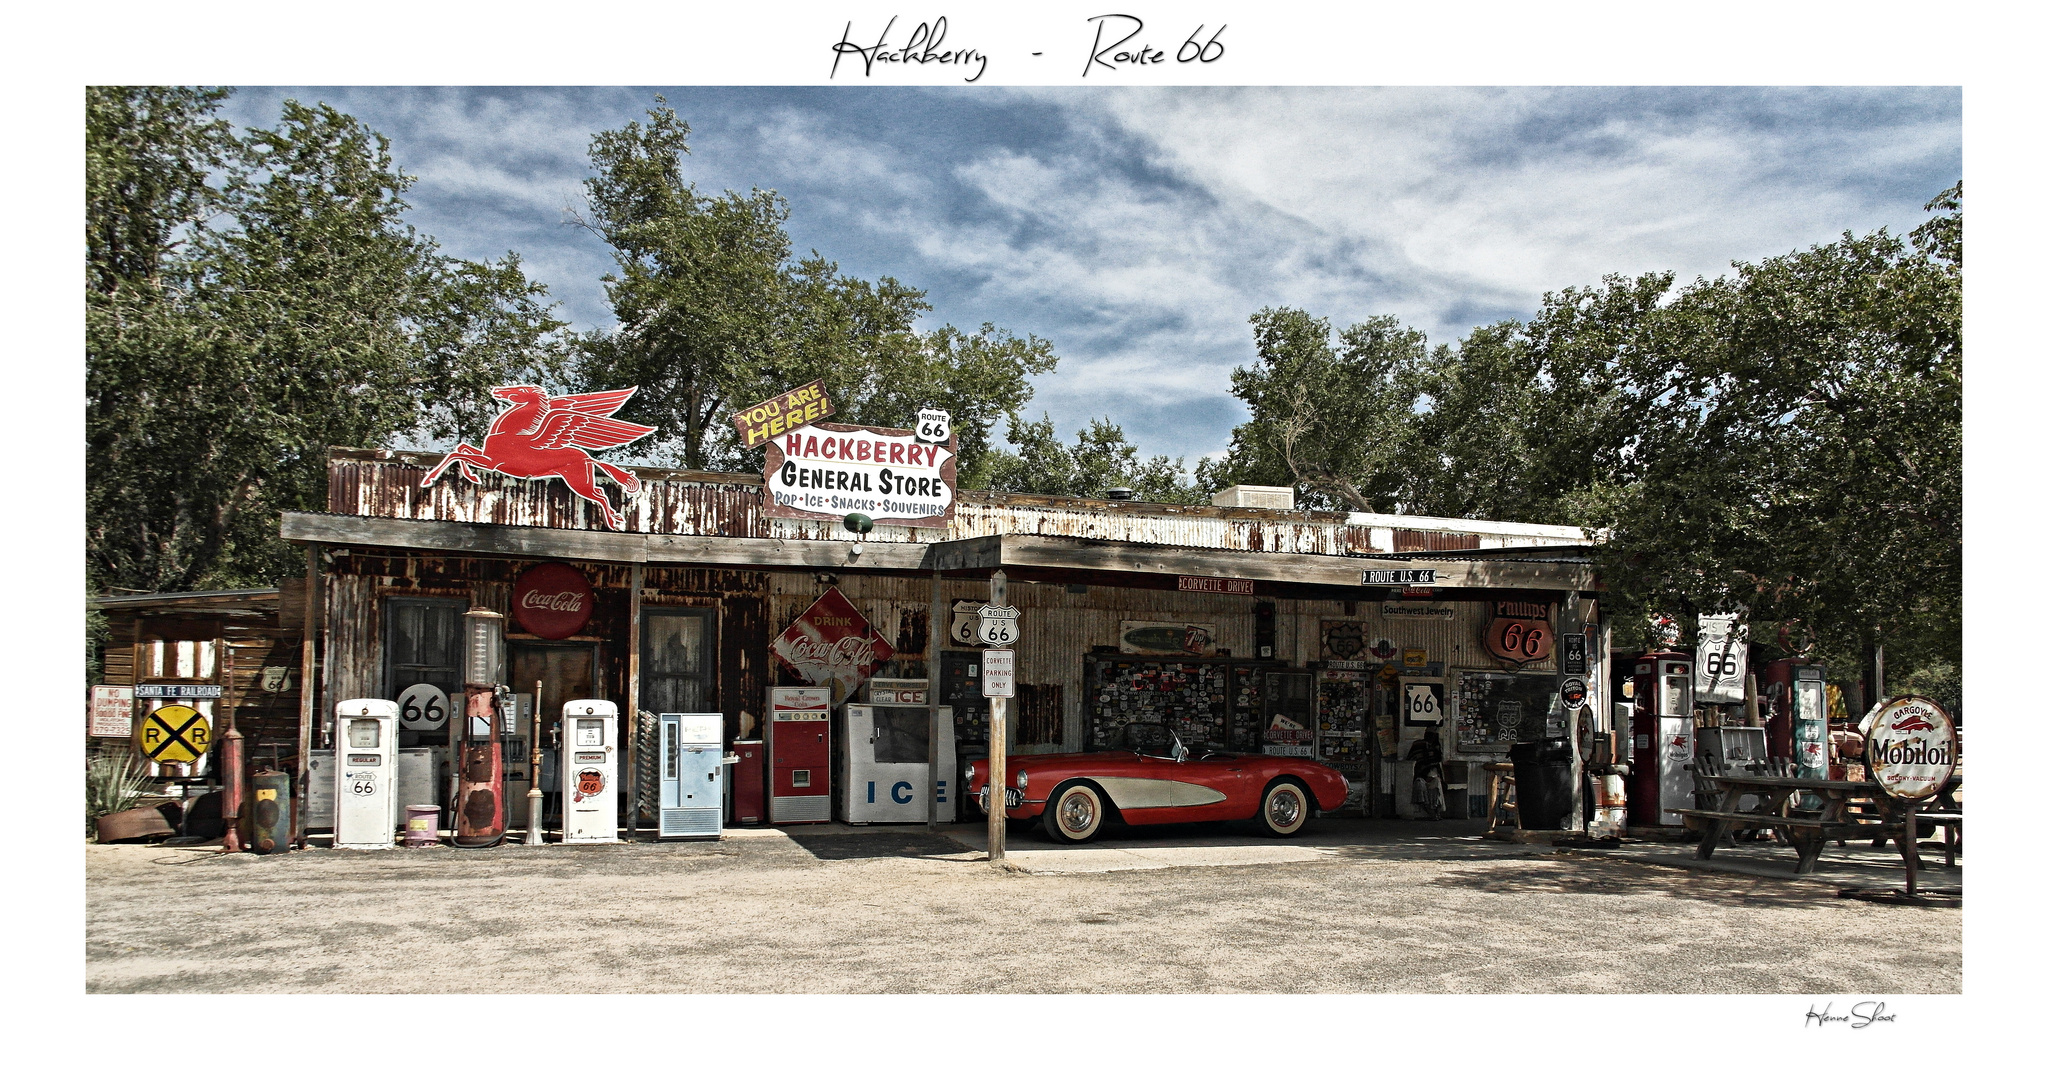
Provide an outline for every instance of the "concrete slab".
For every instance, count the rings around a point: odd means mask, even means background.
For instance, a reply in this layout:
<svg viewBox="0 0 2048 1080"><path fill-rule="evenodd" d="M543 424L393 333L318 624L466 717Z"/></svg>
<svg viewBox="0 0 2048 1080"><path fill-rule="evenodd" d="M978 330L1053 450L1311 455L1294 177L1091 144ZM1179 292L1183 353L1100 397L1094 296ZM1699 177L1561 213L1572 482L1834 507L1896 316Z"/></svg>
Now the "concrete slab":
<svg viewBox="0 0 2048 1080"><path fill-rule="evenodd" d="M1471 823L1379 821L1358 819L1318 819L1297 838L1279 839L1259 835L1240 825L1217 824L1108 828L1100 838L1081 846L1052 843L1037 831L1008 835L1005 846L1011 866L1024 872L1048 874L1094 873L1186 867L1275 865L1361 857L1363 852L1413 843L1420 838L1446 839L1471 832ZM977 822L944 827L941 833L972 851L971 858L986 859L986 823Z"/></svg>

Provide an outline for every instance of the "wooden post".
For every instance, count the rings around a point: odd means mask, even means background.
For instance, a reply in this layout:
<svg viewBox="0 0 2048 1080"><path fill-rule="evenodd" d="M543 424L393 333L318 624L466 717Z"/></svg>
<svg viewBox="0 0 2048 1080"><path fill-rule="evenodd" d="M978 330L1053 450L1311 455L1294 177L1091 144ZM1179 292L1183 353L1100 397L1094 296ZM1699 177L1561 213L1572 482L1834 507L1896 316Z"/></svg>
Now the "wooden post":
<svg viewBox="0 0 2048 1080"><path fill-rule="evenodd" d="M928 749L928 767L927 792L928 828L936 830L940 825L937 805L937 784L942 778L938 775L941 747L938 718L940 705L942 646L942 634L947 634L950 621L943 606L943 580L935 560L931 585L927 651ZM953 799L956 806L971 793L954 792Z"/></svg>
<svg viewBox="0 0 2048 1080"><path fill-rule="evenodd" d="M308 803L309 763L314 722L318 699L315 687L316 657L315 649L319 590L318 566L321 545L316 542L306 544L306 597L302 623L300 715L297 743L297 763L293 786L293 834L289 841L303 848L307 834L306 814Z"/></svg>
<svg viewBox="0 0 2048 1080"><path fill-rule="evenodd" d="M644 583L644 564L635 562L631 565L630 585L626 699L627 703L626 745L627 755L629 808L627 828L629 839L636 837L640 826L641 816L639 781L639 721L642 594ZM539 704L536 699L536 718Z"/></svg>
<svg viewBox="0 0 2048 1080"><path fill-rule="evenodd" d="M988 857L992 867L1006 863L1005 834L1006 826L1005 797L1007 774L1006 747L1006 698L990 698L989 762L990 766L987 824ZM990 604L999 607L1006 605L1006 575L998 568L990 578ZM987 668L983 664L984 679Z"/></svg>

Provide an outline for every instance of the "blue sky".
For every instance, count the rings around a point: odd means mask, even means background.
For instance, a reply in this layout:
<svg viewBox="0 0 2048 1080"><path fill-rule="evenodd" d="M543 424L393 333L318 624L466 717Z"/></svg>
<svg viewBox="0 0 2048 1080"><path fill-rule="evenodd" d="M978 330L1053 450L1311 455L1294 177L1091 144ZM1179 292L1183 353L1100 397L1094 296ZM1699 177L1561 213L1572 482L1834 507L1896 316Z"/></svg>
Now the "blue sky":
<svg viewBox="0 0 2048 1080"><path fill-rule="evenodd" d="M1028 408L1051 414L1064 437L1098 415L1120 422L1143 452L1189 457L1220 453L1244 410L1229 393L1229 371L1252 359L1248 316L1265 305L1299 305L1340 325L1389 313L1445 342L1481 323L1531 314L1545 291L1596 282L1605 274L1673 270L1684 280L1880 225L1903 232L1926 218L1921 205L1961 175L1961 92L1955 88L959 87L241 87L224 112L239 124L271 124L283 97L330 102L392 138L394 158L417 178L410 220L454 254L481 259L517 250L579 329L610 325L599 279L611 266L603 244L563 219L580 200L591 133L639 118L661 92L693 128L689 174L703 190L772 188L789 199L795 251L817 250L860 277L890 275L929 292L933 320L970 328L984 322L1050 339L1061 359Z"/></svg>

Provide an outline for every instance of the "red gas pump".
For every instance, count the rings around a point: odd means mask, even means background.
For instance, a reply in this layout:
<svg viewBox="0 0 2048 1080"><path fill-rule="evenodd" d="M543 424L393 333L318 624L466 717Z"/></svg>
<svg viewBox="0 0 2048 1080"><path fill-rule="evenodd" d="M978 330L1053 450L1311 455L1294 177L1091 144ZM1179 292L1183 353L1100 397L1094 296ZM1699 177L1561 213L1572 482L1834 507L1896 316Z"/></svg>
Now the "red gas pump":
<svg viewBox="0 0 2048 1080"><path fill-rule="evenodd" d="M1635 704L1631 734L1631 770L1628 782L1628 821L1638 825L1679 824L1674 812L1680 808L1690 809L1691 773L1684 768L1692 759L1691 654L1673 651L1651 651L1634 660L1633 700Z"/></svg>

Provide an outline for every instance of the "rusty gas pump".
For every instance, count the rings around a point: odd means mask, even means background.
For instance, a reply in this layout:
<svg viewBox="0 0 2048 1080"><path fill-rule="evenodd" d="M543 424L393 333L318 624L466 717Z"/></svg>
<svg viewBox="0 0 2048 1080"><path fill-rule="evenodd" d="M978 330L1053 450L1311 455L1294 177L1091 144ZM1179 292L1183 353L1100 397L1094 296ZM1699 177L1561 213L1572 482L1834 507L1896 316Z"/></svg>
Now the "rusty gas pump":
<svg viewBox="0 0 2048 1080"><path fill-rule="evenodd" d="M450 738L460 738L451 757L454 787L452 845L465 848L489 847L500 842L507 828L504 795L503 722L500 713L513 702L509 689L500 683L503 654L504 615L486 609L474 608L465 613L464 700L463 720Z"/></svg>

